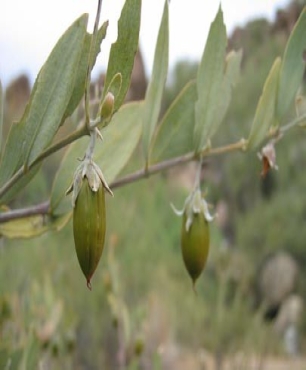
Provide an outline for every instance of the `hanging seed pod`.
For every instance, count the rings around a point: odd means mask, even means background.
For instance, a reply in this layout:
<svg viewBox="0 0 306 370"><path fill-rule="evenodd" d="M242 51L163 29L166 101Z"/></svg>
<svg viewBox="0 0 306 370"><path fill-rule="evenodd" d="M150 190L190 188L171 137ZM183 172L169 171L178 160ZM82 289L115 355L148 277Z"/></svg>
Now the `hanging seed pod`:
<svg viewBox="0 0 306 370"><path fill-rule="evenodd" d="M111 193L98 166L93 162L84 161L79 167L76 172L73 184L67 192L73 191L72 204L73 202L73 230L76 254L82 271L86 278L88 288L91 289L91 279L96 269L102 254L105 240L106 223L105 200L105 189Z"/></svg>
<svg viewBox="0 0 306 370"><path fill-rule="evenodd" d="M214 216L211 216L209 212L207 202L201 196L201 192L199 188L196 188L188 197L185 202L183 210L179 211L172 207L177 215L183 216L183 220L181 232L181 249L184 263L188 273L192 280L193 288L197 280L204 268L208 257L210 237L209 228L209 223L213 220Z"/></svg>
<svg viewBox="0 0 306 370"><path fill-rule="evenodd" d="M91 288L90 280L98 264L103 251L105 236L106 225L105 208L105 191L103 186L100 186L97 191L93 191L90 187L86 178L85 178L76 201L73 213L73 230L76 252L80 266L86 278L88 287Z"/></svg>
<svg viewBox="0 0 306 370"><path fill-rule="evenodd" d="M192 222L187 232L186 227L187 218L184 213L181 234L181 247L183 259L186 268L191 278L194 285L204 268L207 260L209 249L209 226L207 221L202 213L195 213Z"/></svg>

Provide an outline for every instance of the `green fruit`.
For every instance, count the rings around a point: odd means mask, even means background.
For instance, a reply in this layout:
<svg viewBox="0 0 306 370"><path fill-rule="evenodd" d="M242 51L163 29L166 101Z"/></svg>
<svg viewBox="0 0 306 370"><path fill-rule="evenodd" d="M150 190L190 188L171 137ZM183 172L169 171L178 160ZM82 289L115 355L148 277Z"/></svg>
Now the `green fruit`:
<svg viewBox="0 0 306 370"><path fill-rule="evenodd" d="M73 214L73 229L76 252L80 266L86 278L88 288L91 289L90 281L96 269L103 251L105 236L106 225L105 204L105 191L104 187L101 183L97 191L93 191L89 185L87 178L85 177L82 182L81 188L76 199Z"/></svg>
<svg viewBox="0 0 306 370"><path fill-rule="evenodd" d="M207 260L209 249L209 227L208 222L203 214L204 213L194 213L193 216L192 222L187 231L186 228L186 221L187 217L185 213L184 214L181 233L181 244L182 254L185 266L193 282L193 286L203 270L205 266Z"/></svg>

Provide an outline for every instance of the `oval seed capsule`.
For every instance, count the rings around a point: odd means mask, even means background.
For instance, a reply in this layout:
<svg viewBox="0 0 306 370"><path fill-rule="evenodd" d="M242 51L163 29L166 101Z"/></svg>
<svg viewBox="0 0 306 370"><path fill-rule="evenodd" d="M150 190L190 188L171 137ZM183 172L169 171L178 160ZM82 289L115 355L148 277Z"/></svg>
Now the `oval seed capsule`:
<svg viewBox="0 0 306 370"><path fill-rule="evenodd" d="M91 285L90 281L96 269L103 251L105 236L106 225L105 208L105 190L102 184L98 187L97 191L93 191L89 185L86 176L83 180L79 193L75 202L75 206L73 212L73 230L76 252L80 266L86 278L88 288L91 289Z"/></svg>
<svg viewBox="0 0 306 370"><path fill-rule="evenodd" d="M181 234L181 246L182 254L185 266L192 280L194 286L196 281L200 275L204 268L207 260L209 249L209 239L210 239L208 222L205 218L204 213L194 213L192 221L187 232L186 223L187 217L185 211L184 213Z"/></svg>

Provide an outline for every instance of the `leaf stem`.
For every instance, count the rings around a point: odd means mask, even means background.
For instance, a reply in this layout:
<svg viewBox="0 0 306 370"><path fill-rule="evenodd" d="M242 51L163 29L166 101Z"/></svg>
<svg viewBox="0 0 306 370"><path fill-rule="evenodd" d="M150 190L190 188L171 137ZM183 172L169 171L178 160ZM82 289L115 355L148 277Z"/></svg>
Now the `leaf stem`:
<svg viewBox="0 0 306 370"><path fill-rule="evenodd" d="M246 140L242 139L237 142L224 146L216 148L207 148L198 154L193 152L167 160L161 162L156 164L137 171L124 177L120 178L112 183L110 187L114 189L134 182L138 180L146 178L152 175L169 169L173 167L187 163L194 160L197 160L202 157L202 159L215 155L220 155L228 152L240 150L245 150L246 144Z"/></svg>
<svg viewBox="0 0 306 370"><path fill-rule="evenodd" d="M243 138L237 142L217 148L207 148L198 154L193 152L177 157L160 162L148 167L134 172L122 177L110 184L110 188L115 189L129 184L167 170L173 167L181 165L202 158L209 157L215 155L219 155L233 151L244 150L246 142ZM0 223L12 220L18 218L22 218L34 215L42 214L43 215L48 214L49 210L49 202L47 201L31 207L0 213ZM34 163L29 168L29 169L46 157L55 151L70 143L76 139L88 133L87 132L86 125L73 134L48 149L38 157ZM24 167L21 167L11 179L0 189L0 196L4 194L24 173Z"/></svg>
<svg viewBox="0 0 306 370"><path fill-rule="evenodd" d="M282 133L283 133L290 129L296 125L303 123L305 120L306 122L306 114L305 114L296 118L290 122L283 126L279 128L279 132Z"/></svg>
<svg viewBox="0 0 306 370"><path fill-rule="evenodd" d="M61 149L75 141L83 136L87 135L89 134L86 126L84 125L78 129L67 136L63 139L48 148L40 154L30 167L31 167L40 162L57 151Z"/></svg>
<svg viewBox="0 0 306 370"><path fill-rule="evenodd" d="M4 195L5 195L8 190L24 175L24 165L21 167L20 167L18 171L14 173L14 174L0 189L0 198Z"/></svg>
<svg viewBox="0 0 306 370"><path fill-rule="evenodd" d="M84 125L66 137L48 148L39 155L29 167L28 165L27 172L31 169L36 165L52 154L59 150L83 136L88 134L87 127ZM24 165L18 169L15 173L0 189L0 198L5 195L8 190L25 174L25 167Z"/></svg>
<svg viewBox="0 0 306 370"><path fill-rule="evenodd" d="M175 166L183 164L196 159L197 155L193 152L182 156L176 157L172 159L166 160L164 161L137 171L133 173L129 174L124 177L120 178L109 185L112 188L117 188L134 182L141 179L147 178L152 175L169 169Z"/></svg>
<svg viewBox="0 0 306 370"><path fill-rule="evenodd" d="M2 213L0 213L0 223L10 221L15 219L19 219L31 216L40 215L45 215L49 213L49 209L50 203L49 201L46 201L39 204L30 207L19 209L9 211Z"/></svg>
<svg viewBox="0 0 306 370"><path fill-rule="evenodd" d="M96 43L99 24L102 5L102 0L98 0L98 4L95 21L93 32L93 36L91 41L89 54L88 59L87 71L85 89L85 97L84 95L85 103L85 119L86 125L89 129L90 123L90 94L91 72L92 67L91 63L93 50L95 49L95 45Z"/></svg>

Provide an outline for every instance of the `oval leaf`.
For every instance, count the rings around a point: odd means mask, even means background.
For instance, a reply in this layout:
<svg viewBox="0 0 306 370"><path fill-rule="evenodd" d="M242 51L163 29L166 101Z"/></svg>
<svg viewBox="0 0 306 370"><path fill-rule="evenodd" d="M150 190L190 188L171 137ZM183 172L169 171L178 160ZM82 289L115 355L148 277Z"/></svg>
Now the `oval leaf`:
<svg viewBox="0 0 306 370"><path fill-rule="evenodd" d="M224 67L226 51L227 41L226 29L223 20L223 14L220 6L214 21L212 22L201 62L199 68L197 78L197 85L198 99L195 106L195 120L194 141L197 152L205 147L213 132L214 125L219 124L217 119L219 112L219 101L223 99L222 93L224 94L222 87L224 78Z"/></svg>
<svg viewBox="0 0 306 370"><path fill-rule="evenodd" d="M60 125L73 91L75 80L75 74L80 61L82 51L86 34L88 15L83 15L71 26L59 40L39 74L37 90L35 95L31 101L31 108L25 122L26 128L26 134L24 138L26 148L29 146L27 150L27 165L31 164L52 140Z"/></svg>
<svg viewBox="0 0 306 370"><path fill-rule="evenodd" d="M40 169L41 167L41 163L39 163L31 168L30 170L23 174L22 178L21 176L17 181L15 181L13 185L9 187L9 189L5 194L1 196L0 201L0 205L7 204L15 198L17 194L23 190L26 186L34 177Z"/></svg>
<svg viewBox="0 0 306 370"><path fill-rule="evenodd" d="M269 129L276 120L276 101L278 82L281 63L281 59L277 58L274 63L264 84L263 91L258 103L255 114L250 134L248 141L248 148L252 149L256 147L265 139Z"/></svg>
<svg viewBox="0 0 306 370"><path fill-rule="evenodd" d="M19 238L30 238L35 237L41 235L46 232L51 230L58 231L64 227L67 223L71 217L71 213L67 213L59 217L48 217L40 215L34 216L30 216L26 218L17 219L5 222L0 224L0 235L10 239Z"/></svg>
<svg viewBox="0 0 306 370"><path fill-rule="evenodd" d="M203 134L206 141L211 139L217 131L225 116L231 101L232 91L233 88L236 84L240 76L240 68L242 57L242 50L238 51L231 51L227 56L225 62L225 69L219 93L219 96L215 103L216 107L215 112L215 116L214 121L210 128L210 130ZM205 145L205 141L203 141L202 145Z"/></svg>
<svg viewBox="0 0 306 370"><path fill-rule="evenodd" d="M52 140L60 125L72 92L75 79L75 75L82 51L86 30L88 15L85 14L75 21L59 40L50 55L48 59L40 71L34 85L29 103L20 122L13 125L8 136L1 164L0 179L0 186L8 181L11 177L22 165L29 166L39 155Z"/></svg>
<svg viewBox="0 0 306 370"><path fill-rule="evenodd" d="M93 49L90 60L89 61L90 46L92 41L93 35L87 33L84 42L80 60L77 67L77 71L75 74L75 79L73 91L69 102L62 120L62 124L65 119L71 115L77 107L84 94L85 90L85 86L87 75L88 63L90 63L90 71L95 64L97 56L100 52L101 48L101 44L104 39L106 35L108 25L108 21L105 21L98 31L95 46Z"/></svg>
<svg viewBox="0 0 306 370"><path fill-rule="evenodd" d="M193 135L195 118L194 117L194 104L197 98L196 85L194 80L185 86L173 102L165 114L157 130L152 146L152 158L151 163L155 163L162 160L168 159L185 154L193 150Z"/></svg>
<svg viewBox="0 0 306 370"><path fill-rule="evenodd" d="M143 145L146 164L147 166L149 162L151 140L157 123L160 111L162 96L167 75L168 67L169 34L169 27L168 0L166 0L164 7L163 14L158 34L151 77L146 93L143 110Z"/></svg>
<svg viewBox="0 0 306 370"><path fill-rule="evenodd" d="M303 59L303 54L306 49L306 39L305 35L306 25L306 8L304 8L292 32L286 47L280 72L278 97L277 102L277 113L278 121L280 121L286 113L291 105L292 105L298 89L301 84L303 75L305 68L305 62Z"/></svg>

